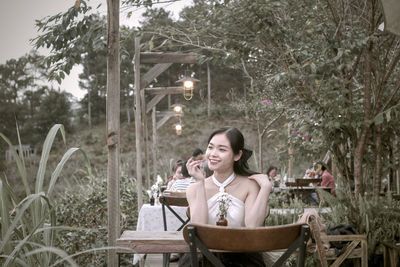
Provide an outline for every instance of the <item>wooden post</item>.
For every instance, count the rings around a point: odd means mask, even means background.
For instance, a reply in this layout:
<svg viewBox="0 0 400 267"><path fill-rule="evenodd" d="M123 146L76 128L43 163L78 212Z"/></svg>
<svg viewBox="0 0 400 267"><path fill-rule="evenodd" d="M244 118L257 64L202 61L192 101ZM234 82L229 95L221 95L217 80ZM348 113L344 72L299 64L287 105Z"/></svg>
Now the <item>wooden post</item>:
<svg viewBox="0 0 400 267"><path fill-rule="evenodd" d="M120 234L120 224L119 185L120 137L120 51L119 16L119 0L107 0L107 15L108 23L107 34L108 38L107 43L107 95L106 102L107 124L107 140L108 154L107 177L107 204L108 226L108 246L116 246L116 241ZM107 250L107 258L108 262L107 266L118 266L118 257L115 250Z"/></svg>
<svg viewBox="0 0 400 267"><path fill-rule="evenodd" d="M143 140L144 148L145 168L145 183L147 188L149 189L150 187L150 178L149 163L148 142L148 130L147 123L146 108L145 93L144 88L141 88L140 92L141 102L141 107L143 127Z"/></svg>
<svg viewBox="0 0 400 267"><path fill-rule="evenodd" d="M207 113L209 118L211 115L211 110L210 112L211 106L211 80L210 71L209 62L207 62L207 84L208 100L208 104Z"/></svg>
<svg viewBox="0 0 400 267"><path fill-rule="evenodd" d="M152 130L153 148L153 167L154 179L156 182L157 168L157 136L156 117L156 110L155 105L152 109Z"/></svg>
<svg viewBox="0 0 400 267"><path fill-rule="evenodd" d="M288 171L288 176L289 178L293 178L293 148L292 143L293 142L289 141L289 149L288 154L289 154ZM288 124L288 138L290 141L291 126L292 125Z"/></svg>
<svg viewBox="0 0 400 267"><path fill-rule="evenodd" d="M142 138L141 119L140 91L141 86L140 71L140 38L136 36L135 41L135 56L134 60L135 92L135 122L136 144L136 172L137 188L138 208L139 211L142 206L143 202L142 189L142 155L141 142Z"/></svg>

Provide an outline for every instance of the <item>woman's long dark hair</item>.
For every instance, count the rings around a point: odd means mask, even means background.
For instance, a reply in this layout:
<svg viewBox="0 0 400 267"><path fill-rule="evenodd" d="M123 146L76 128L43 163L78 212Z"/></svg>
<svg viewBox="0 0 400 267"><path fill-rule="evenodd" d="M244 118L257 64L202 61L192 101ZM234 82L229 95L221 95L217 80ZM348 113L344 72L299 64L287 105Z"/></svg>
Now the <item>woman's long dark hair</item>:
<svg viewBox="0 0 400 267"><path fill-rule="evenodd" d="M234 154L237 155L242 151L242 155L239 160L234 162L233 168L235 173L239 175L246 176L252 175L258 173L249 169L247 161L252 156L252 151L244 148L244 138L241 132L236 128L230 126L226 126L221 128L214 131L210 136L208 140L208 144L215 135L224 133L227 137L229 141L232 148Z"/></svg>

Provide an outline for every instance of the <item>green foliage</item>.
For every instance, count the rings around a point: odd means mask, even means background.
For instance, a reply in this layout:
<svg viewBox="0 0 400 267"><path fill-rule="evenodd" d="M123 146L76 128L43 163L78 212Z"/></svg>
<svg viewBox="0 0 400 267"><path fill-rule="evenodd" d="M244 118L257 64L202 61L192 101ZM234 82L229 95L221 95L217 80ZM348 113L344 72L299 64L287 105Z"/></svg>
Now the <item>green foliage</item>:
<svg viewBox="0 0 400 267"><path fill-rule="evenodd" d="M384 197L374 197L370 194L363 196L359 196L358 201L351 197L351 192L349 188L339 187L336 191L337 196L335 197L322 190L319 191L323 199L328 205L332 209L331 213L321 214L325 222L329 226L335 226L341 224L353 224L360 234L366 234L367 236L369 255L376 254L379 243L385 240L399 240L400 236L400 202L393 199L390 194Z"/></svg>
<svg viewBox="0 0 400 267"><path fill-rule="evenodd" d="M1 138L8 144L13 152L16 162L21 181L25 189L26 197L21 200L14 193L6 178L2 176L0 181L1 201L1 232L0 253L2 266L12 266L16 264L20 265L29 266L39 265L42 266L49 266L57 261L66 261L73 266L77 264L62 250L55 247L55 244L58 237L59 231L67 229L56 225L56 217L52 193L55 185L65 164L75 151L80 150L84 156L87 167L90 175L90 166L84 152L77 148L70 148L64 155L52 173L47 190L44 186L44 179L50 152L57 132L60 131L65 143L65 133L62 125L54 125L50 130L43 145L42 154L36 177L36 181L34 193L32 193L28 182L28 176L32 174L27 173L23 154L19 155L8 138L0 133ZM17 135L19 138L19 133L17 129Z"/></svg>
<svg viewBox="0 0 400 267"><path fill-rule="evenodd" d="M95 174L96 178L89 176L76 181L75 186L68 187L57 201L56 210L57 222L60 224L80 229L78 231L72 232L62 235L57 243L58 246L70 254L74 254L94 248L107 247L107 180L104 174ZM123 229L135 229L138 213L137 208L137 190L135 182L122 173L120 181L121 225ZM93 253L80 256L74 258L79 266L100 266L105 264L107 256L103 253Z"/></svg>

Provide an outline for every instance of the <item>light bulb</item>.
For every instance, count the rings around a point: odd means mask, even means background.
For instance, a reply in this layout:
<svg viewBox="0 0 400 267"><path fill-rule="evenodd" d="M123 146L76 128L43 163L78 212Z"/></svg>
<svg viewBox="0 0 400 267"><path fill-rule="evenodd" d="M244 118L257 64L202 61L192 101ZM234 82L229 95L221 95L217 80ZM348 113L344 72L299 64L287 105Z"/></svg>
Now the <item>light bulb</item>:
<svg viewBox="0 0 400 267"><path fill-rule="evenodd" d="M175 105L174 110L176 113L181 113L182 111L182 107L180 106L176 106Z"/></svg>
<svg viewBox="0 0 400 267"><path fill-rule="evenodd" d="M192 88L193 86L193 81L187 80L188 81L184 81L184 87L187 88Z"/></svg>

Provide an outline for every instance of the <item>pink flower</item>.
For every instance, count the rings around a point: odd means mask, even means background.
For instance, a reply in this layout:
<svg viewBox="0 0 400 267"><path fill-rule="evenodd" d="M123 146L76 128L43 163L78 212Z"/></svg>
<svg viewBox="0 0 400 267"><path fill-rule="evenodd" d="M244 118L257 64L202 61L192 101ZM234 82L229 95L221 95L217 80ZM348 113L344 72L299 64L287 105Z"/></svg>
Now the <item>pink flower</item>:
<svg viewBox="0 0 400 267"><path fill-rule="evenodd" d="M297 131L293 131L293 136L297 136L298 134L298 132Z"/></svg>
<svg viewBox="0 0 400 267"><path fill-rule="evenodd" d="M262 99L262 103L271 104L272 102L272 101L268 99L264 99L263 101Z"/></svg>
<svg viewBox="0 0 400 267"><path fill-rule="evenodd" d="M310 140L310 136L304 136L305 141L306 140Z"/></svg>
<svg viewBox="0 0 400 267"><path fill-rule="evenodd" d="M397 135L397 134L396 130L393 130L393 134L396 135Z"/></svg>

